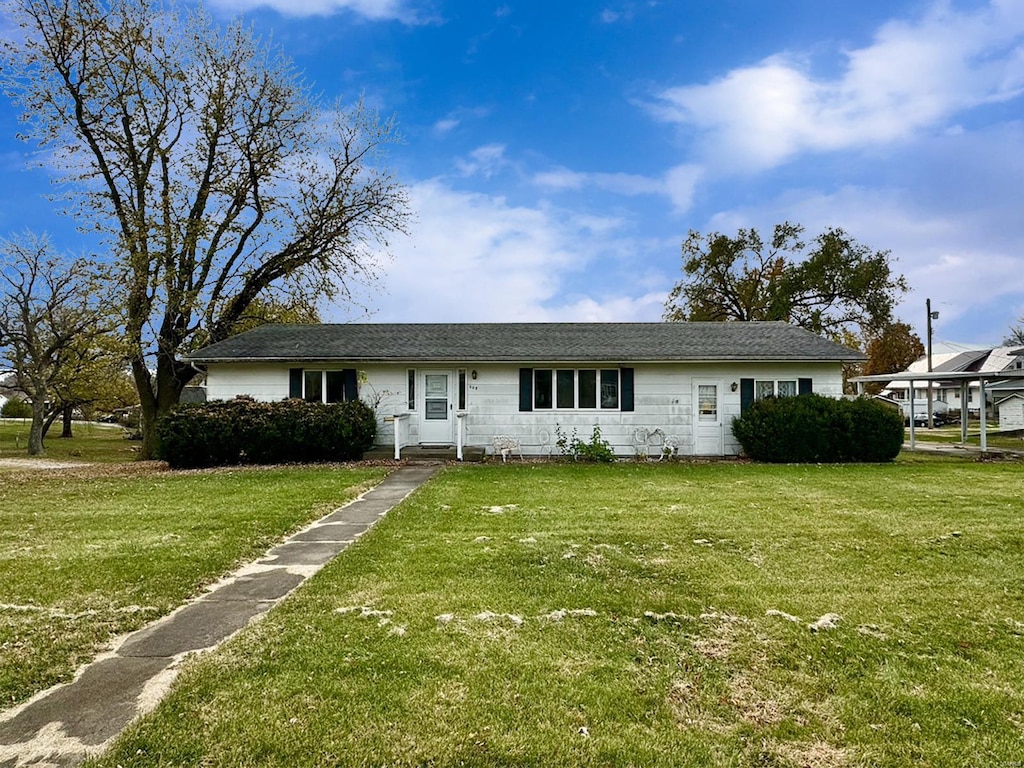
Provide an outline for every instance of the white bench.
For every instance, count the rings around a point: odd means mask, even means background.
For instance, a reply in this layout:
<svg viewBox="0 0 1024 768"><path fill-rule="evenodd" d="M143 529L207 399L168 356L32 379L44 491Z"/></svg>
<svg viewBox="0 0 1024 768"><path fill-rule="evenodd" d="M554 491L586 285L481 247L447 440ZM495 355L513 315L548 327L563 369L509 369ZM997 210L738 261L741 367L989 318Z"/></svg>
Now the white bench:
<svg viewBox="0 0 1024 768"><path fill-rule="evenodd" d="M519 439L508 435L498 435L493 438L492 443L495 455L500 453L503 463L507 461L508 456L515 452L522 459L521 445Z"/></svg>

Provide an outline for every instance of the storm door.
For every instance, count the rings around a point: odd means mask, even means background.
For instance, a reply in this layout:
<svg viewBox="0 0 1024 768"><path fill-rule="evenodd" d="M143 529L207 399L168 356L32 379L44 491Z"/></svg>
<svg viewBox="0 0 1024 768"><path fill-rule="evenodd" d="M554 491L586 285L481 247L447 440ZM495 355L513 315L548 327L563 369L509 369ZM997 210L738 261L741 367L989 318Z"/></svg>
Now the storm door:
<svg viewBox="0 0 1024 768"><path fill-rule="evenodd" d="M721 380L705 379L693 379L693 417L694 455L719 456L723 455L723 421L721 409L721 394L722 384Z"/></svg>
<svg viewBox="0 0 1024 768"><path fill-rule="evenodd" d="M423 371L423 396L420 417L420 442L426 444L449 444L453 442L452 418L453 410L451 398L451 371Z"/></svg>

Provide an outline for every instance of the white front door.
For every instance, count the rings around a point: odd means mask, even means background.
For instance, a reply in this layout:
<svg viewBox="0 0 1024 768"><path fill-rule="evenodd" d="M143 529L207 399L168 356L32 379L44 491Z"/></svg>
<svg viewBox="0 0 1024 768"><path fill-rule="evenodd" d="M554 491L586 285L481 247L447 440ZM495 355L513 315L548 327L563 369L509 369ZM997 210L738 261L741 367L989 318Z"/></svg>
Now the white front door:
<svg viewBox="0 0 1024 768"><path fill-rule="evenodd" d="M451 444L453 440L452 422L451 375L449 371L423 371L423 397L420 413L420 442L424 444Z"/></svg>
<svg viewBox="0 0 1024 768"><path fill-rule="evenodd" d="M719 456L723 455L723 424L721 408L721 399L722 381L713 379L693 379L693 413L694 455Z"/></svg>

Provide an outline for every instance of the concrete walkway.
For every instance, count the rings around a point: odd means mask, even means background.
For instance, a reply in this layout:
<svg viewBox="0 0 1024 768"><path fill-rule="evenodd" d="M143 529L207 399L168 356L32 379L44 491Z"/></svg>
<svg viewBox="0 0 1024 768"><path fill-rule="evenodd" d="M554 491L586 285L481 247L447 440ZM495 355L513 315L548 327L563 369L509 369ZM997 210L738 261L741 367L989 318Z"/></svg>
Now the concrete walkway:
<svg viewBox="0 0 1024 768"><path fill-rule="evenodd" d="M908 441L903 443L903 450L963 457L980 457L984 456L995 457L1024 458L1024 447L1020 450L1001 448L989 447L983 452L979 446L933 442L917 440L913 449Z"/></svg>
<svg viewBox="0 0 1024 768"><path fill-rule="evenodd" d="M154 708L169 689L184 658L213 648L263 614L321 568L365 532L386 513L439 470L437 465L401 467L371 490L271 549L263 558L246 566L214 586L208 593L150 625L125 637L118 647L81 669L73 682L51 688L18 707L0 714L0 768L77 766L88 757L100 754L131 721Z"/></svg>

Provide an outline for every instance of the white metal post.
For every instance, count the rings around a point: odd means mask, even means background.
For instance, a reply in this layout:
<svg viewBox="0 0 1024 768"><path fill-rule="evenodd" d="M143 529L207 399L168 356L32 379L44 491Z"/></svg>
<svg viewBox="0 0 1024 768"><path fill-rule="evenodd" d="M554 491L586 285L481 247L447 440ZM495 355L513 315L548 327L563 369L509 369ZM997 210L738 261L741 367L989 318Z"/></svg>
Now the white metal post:
<svg viewBox="0 0 1024 768"><path fill-rule="evenodd" d="M980 387L980 426L981 430L980 437L980 445L982 453L987 451L987 426L986 422L987 408L985 385L985 378L979 379Z"/></svg>
<svg viewBox="0 0 1024 768"><path fill-rule="evenodd" d="M914 381L909 381L910 407L909 411L910 433L910 448L913 450L916 444L915 421L915 407L914 409L915 396Z"/></svg>
<svg viewBox="0 0 1024 768"><path fill-rule="evenodd" d="M961 444L966 446L968 434L969 410L969 382L966 380L962 380L961 385Z"/></svg>
<svg viewBox="0 0 1024 768"><path fill-rule="evenodd" d="M463 411L459 413L456 413L456 423L457 447L456 457L458 461L463 461L463 446L464 442L463 427L463 420L466 415Z"/></svg>

